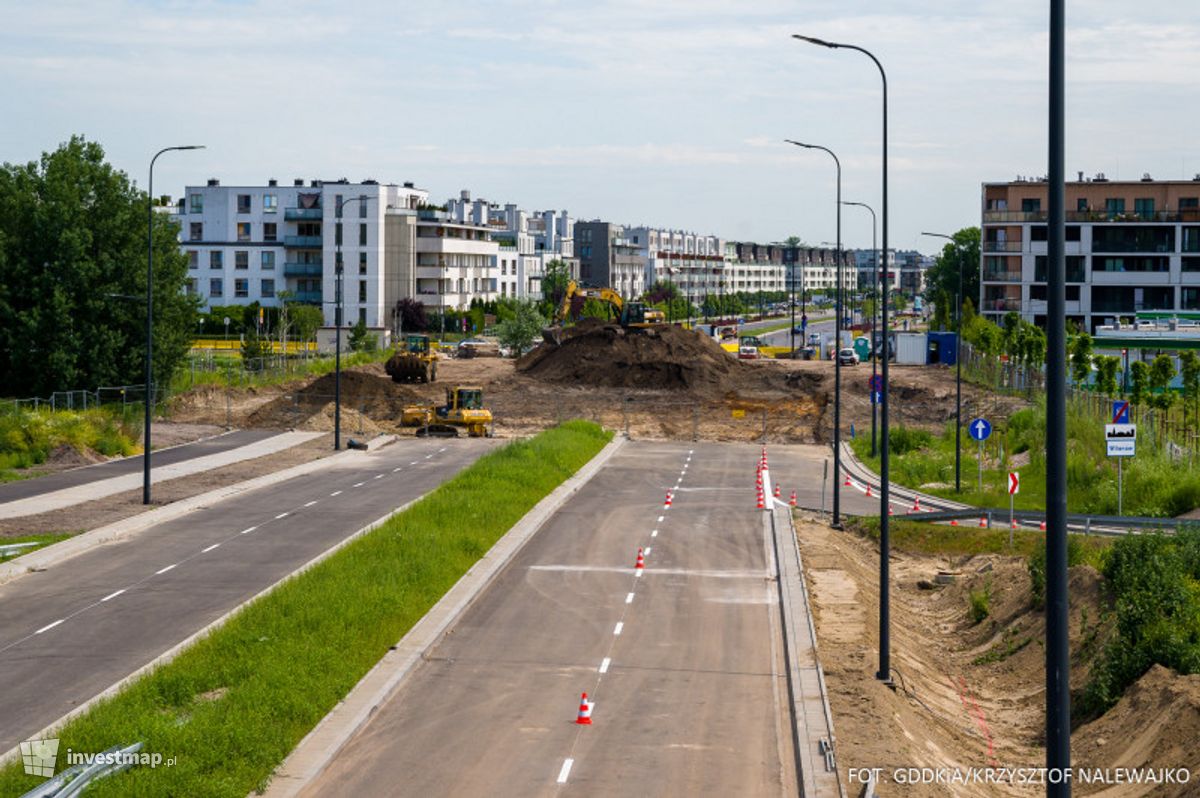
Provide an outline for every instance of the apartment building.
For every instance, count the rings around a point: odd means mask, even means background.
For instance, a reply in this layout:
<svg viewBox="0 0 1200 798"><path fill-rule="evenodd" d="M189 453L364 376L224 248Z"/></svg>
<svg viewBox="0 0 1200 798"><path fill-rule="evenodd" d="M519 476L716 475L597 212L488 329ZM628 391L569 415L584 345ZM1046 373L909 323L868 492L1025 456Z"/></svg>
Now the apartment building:
<svg viewBox="0 0 1200 798"><path fill-rule="evenodd" d="M837 283L838 253L836 249L786 246L780 248L782 252L782 261L786 269L783 290L800 298L802 291L805 296L832 296ZM844 249L841 253L842 279L843 291L851 294L857 291L860 279L856 253ZM870 280L869 264L866 279Z"/></svg>
<svg viewBox="0 0 1200 798"><path fill-rule="evenodd" d="M634 246L645 263L645 281L648 286L660 281L673 283L681 295L694 304L702 303L705 297L719 293L726 268L724 241L715 236L698 234L688 231L643 226L627 227L625 238Z"/></svg>
<svg viewBox="0 0 1200 798"><path fill-rule="evenodd" d="M204 186L188 186L174 213L181 226L181 247L189 260L188 292L200 296L205 306L251 304L278 306L283 298L322 307L327 327L334 328L337 296L337 262L342 262L344 325L364 323L386 343L394 329L396 302L403 297L415 297L431 309L466 307L474 297L491 298L495 293L494 259L498 249L486 225L453 222L447 215L426 209L428 192L409 183L398 185L366 180L358 183L297 179L288 187L270 179L265 186L222 186L214 179Z"/></svg>
<svg viewBox="0 0 1200 798"><path fill-rule="evenodd" d="M510 202L502 206L483 199L472 200L470 192L464 189L458 198L447 200L446 209L452 220L488 226L499 249L496 267L498 296L538 300L543 298L542 282L549 262L556 260L564 262L573 277L578 275L578 262L575 256L575 221L565 210L525 211Z"/></svg>
<svg viewBox="0 0 1200 798"><path fill-rule="evenodd" d="M583 285L614 288L624 298L640 298L651 284L647 282L648 269L642 246L629 238L627 229L622 225L595 220L577 222L574 227L577 242L576 251L578 258L578 279Z"/></svg>
<svg viewBox="0 0 1200 798"><path fill-rule="evenodd" d="M1100 174L1088 179L1080 172L1076 181L1066 183L1066 311L1068 319L1091 331L1141 311L1200 310L1200 174L1194 180L1158 181L1147 175L1137 181L1113 181ZM1046 314L1047 228L1048 183L1044 179L1020 178L1010 182L982 184L981 206L982 231L980 311L995 323L1012 310L1031 322L1044 326Z"/></svg>

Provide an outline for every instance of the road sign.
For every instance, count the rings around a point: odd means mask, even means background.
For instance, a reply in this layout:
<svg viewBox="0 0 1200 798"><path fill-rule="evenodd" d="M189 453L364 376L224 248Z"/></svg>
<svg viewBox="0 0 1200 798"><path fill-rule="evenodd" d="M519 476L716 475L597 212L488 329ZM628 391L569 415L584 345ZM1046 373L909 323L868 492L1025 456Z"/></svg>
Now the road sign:
<svg viewBox="0 0 1200 798"><path fill-rule="evenodd" d="M1112 400L1112 424L1129 424L1129 409L1130 405L1128 401L1120 400Z"/></svg>
<svg viewBox="0 0 1200 798"><path fill-rule="evenodd" d="M879 391L870 391L871 403L877 405L882 403L882 393Z"/></svg>
<svg viewBox="0 0 1200 798"><path fill-rule="evenodd" d="M1133 424L1123 423L1105 424L1105 436L1107 441L1120 440L1132 440L1136 439L1136 434L1137 426Z"/></svg>
<svg viewBox="0 0 1200 798"><path fill-rule="evenodd" d="M1008 477L1008 491L1010 495L1016 495L1019 491L1019 472L1009 472Z"/></svg>
<svg viewBox="0 0 1200 798"><path fill-rule="evenodd" d="M874 374L869 381L869 387L872 391L881 393L883 388L883 379L881 374Z"/></svg>
<svg viewBox="0 0 1200 798"><path fill-rule="evenodd" d="M1106 441L1107 449L1107 455L1111 457L1128 457L1135 456L1136 452L1136 439L1110 439Z"/></svg>
<svg viewBox="0 0 1200 798"><path fill-rule="evenodd" d="M990 436L992 429L992 425L986 420L982 418L977 418L970 421L968 425L968 430L971 437L976 440L981 442L985 440Z"/></svg>

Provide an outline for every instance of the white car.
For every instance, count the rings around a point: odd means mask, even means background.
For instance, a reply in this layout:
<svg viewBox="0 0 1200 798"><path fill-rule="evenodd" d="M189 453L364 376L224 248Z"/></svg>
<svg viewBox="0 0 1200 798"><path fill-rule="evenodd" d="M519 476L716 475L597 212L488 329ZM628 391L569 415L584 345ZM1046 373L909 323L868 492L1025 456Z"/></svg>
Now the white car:
<svg viewBox="0 0 1200 798"><path fill-rule="evenodd" d="M758 348L751 344L743 344L739 346L737 357L740 359L758 359L760 355Z"/></svg>
<svg viewBox="0 0 1200 798"><path fill-rule="evenodd" d="M852 348L844 348L839 351L838 358L840 363L845 366L856 365L860 362L857 352Z"/></svg>

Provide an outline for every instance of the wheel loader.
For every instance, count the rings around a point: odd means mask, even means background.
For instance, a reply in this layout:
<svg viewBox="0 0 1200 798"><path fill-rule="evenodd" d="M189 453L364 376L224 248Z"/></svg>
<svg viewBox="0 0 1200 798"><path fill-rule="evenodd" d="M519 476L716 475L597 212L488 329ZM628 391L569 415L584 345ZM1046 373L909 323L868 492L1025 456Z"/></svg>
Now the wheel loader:
<svg viewBox="0 0 1200 798"><path fill-rule="evenodd" d="M417 427L416 436L421 437L457 437L460 429L465 429L470 437L490 436L489 427L492 421L492 413L483 406L483 392L480 386L458 386L446 389L446 402L443 406L423 405L410 405L403 408L401 424L406 427Z"/></svg>
<svg viewBox="0 0 1200 798"><path fill-rule="evenodd" d="M385 370L395 383L412 382L430 383L436 381L437 355L431 350L429 335L408 335L385 365Z"/></svg>

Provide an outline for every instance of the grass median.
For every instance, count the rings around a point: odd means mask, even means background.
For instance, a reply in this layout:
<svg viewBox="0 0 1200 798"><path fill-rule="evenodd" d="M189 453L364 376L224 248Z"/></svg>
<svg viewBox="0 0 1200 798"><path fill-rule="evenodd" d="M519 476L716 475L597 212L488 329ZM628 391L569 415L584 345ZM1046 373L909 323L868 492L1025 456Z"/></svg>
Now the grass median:
<svg viewBox="0 0 1200 798"><path fill-rule="evenodd" d="M60 732L60 761L68 748L78 752L100 752L113 745L145 741L144 751L177 758L173 767L138 767L89 788L88 796L243 796L264 786L273 770L302 738L492 545L538 502L590 460L608 443L612 434L589 422L573 421L489 453L416 504L305 573L244 608L230 622L165 665L66 725ZM43 780L24 776L19 761L0 770L0 795L19 795Z"/></svg>

